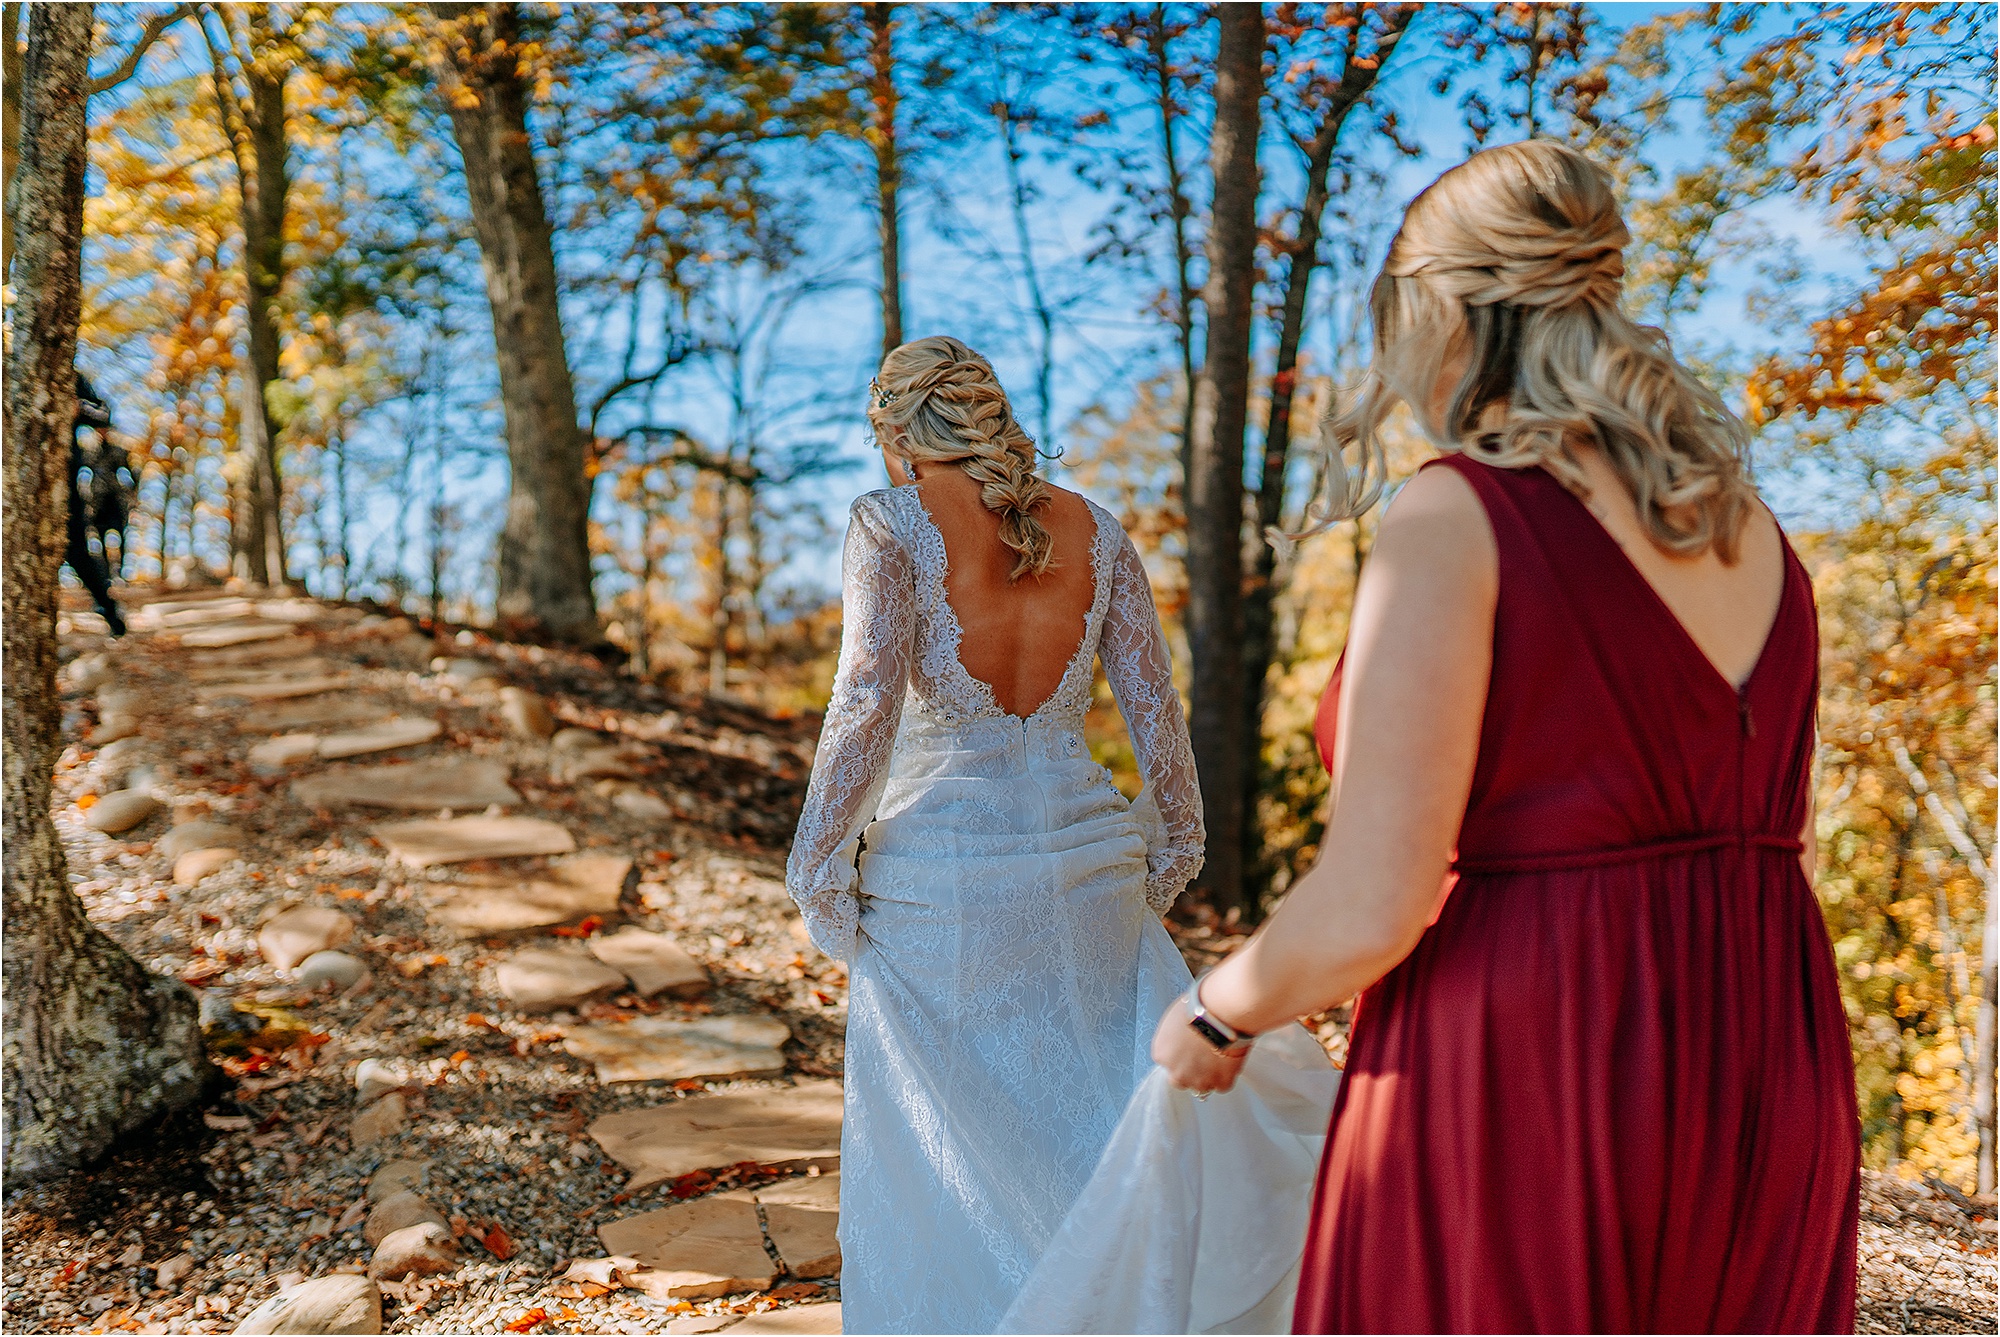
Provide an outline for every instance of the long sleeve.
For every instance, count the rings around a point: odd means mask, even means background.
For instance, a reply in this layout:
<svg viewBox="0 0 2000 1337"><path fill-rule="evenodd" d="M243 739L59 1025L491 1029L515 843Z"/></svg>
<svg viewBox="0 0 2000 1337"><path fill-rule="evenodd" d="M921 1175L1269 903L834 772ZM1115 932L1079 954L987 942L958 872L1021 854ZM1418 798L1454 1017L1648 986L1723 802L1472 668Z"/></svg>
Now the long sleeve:
<svg viewBox="0 0 2000 1337"><path fill-rule="evenodd" d="M1149 579L1128 538L1121 542L1113 564L1111 596L1099 653L1108 680L1128 728L1144 785L1133 811L1145 830L1148 849L1147 901L1154 911L1163 913L1201 870L1205 838L1201 799L1187 723L1173 680L1171 655L1158 618Z"/></svg>
<svg viewBox="0 0 2000 1337"><path fill-rule="evenodd" d="M916 616L913 570L908 554L893 535L878 499L864 495L853 506L843 555L842 640L838 666L804 805L787 865L786 886L800 909L813 944L842 961L851 957L858 931L857 848L861 832L873 818L885 783L909 673Z"/></svg>

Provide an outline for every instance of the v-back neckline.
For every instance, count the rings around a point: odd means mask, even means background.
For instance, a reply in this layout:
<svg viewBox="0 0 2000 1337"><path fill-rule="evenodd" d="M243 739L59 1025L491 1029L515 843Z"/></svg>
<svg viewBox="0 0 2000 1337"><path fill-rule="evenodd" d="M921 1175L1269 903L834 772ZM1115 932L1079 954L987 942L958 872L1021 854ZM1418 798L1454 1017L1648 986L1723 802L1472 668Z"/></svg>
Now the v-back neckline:
<svg viewBox="0 0 2000 1337"><path fill-rule="evenodd" d="M1618 564L1642 591L1644 596L1686 652L1707 670L1708 677L1739 701L1747 696L1771 656L1778 633L1793 596L1789 551L1780 529L1780 597L1751 666L1740 684L1732 682L1692 635L1687 626L1606 525L1584 502L1544 468L1548 480L1573 504L1587 526L1615 553Z"/></svg>
<svg viewBox="0 0 2000 1337"><path fill-rule="evenodd" d="M915 486L905 485L911 496L914 510L937 544L939 559L931 578L935 581L937 600L947 627L951 664L979 700L983 713L1016 721L1024 727L1061 698L1076 674L1078 663L1092 645L1092 627L1105 589L1101 555L1105 525L1097 507L1083 499L1093 524L1088 552L1091 572L1091 596L1084 608L1082 630L1054 687L1033 710L1023 715L1004 709L992 684L972 673L964 664L961 655L965 628L950 597L948 583L950 565L949 550L941 530Z"/></svg>

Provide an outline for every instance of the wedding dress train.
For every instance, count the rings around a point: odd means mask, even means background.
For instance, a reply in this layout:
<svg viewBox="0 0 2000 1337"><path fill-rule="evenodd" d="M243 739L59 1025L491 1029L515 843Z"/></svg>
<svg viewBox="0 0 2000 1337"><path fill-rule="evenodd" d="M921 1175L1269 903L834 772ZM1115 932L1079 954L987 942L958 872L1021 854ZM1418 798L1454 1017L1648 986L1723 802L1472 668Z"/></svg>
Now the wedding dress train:
<svg viewBox="0 0 2000 1337"><path fill-rule="evenodd" d="M1207 1205L1216 1187L1240 1202L1239 1227L1267 1237L1271 1202L1243 1199L1246 1190L1297 1197L1296 1230L1286 1201L1272 1251L1289 1268L1300 1251L1312 1173L1293 1123L1323 1135L1333 1076L1317 1046L1318 1078L1291 1039L1252 1060L1260 1080L1192 1115L1193 1138L1172 1130L1169 1114L1188 1098L1147 1080L1152 1025L1189 976L1158 918L1199 869L1204 832L1187 730L1144 568L1114 517L1093 505L1092 594L1079 643L1055 692L1027 717L1009 714L958 659L963 631L946 596L946 546L914 486L867 494L855 503L844 553L842 657L786 879L816 946L850 965L840 1216L843 1319L848 1332L994 1332L1032 1277L1062 1284L1046 1254L1060 1234L1072 1259L1090 1228L1071 1214L1088 1185L1108 1210ZM1126 721L1145 787L1129 804L1090 756L1081 732L1099 660ZM1194 1147L1235 1183L1165 1189L1099 1162L1116 1133L1127 1148ZM1154 1221L1159 1248L1114 1263L1145 1272L1177 1249L1199 1270L1213 1252L1189 1218L1177 1243L1170 1222ZM1231 1123L1253 1165L1288 1191L1245 1177L1200 1135L1205 1121ZM1128 1332L1159 1308L1149 1295L1142 1309L1080 1316ZM1327 1088L1315 1122L1291 1106L1319 1100L1314 1080Z"/></svg>

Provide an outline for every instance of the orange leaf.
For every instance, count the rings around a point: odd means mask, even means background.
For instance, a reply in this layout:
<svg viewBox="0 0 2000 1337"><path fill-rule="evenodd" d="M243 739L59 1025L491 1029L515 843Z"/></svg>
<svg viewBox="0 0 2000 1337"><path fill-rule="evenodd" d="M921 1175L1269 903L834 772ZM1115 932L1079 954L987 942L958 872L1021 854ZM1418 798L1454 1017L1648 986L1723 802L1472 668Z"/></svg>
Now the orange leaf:
<svg viewBox="0 0 2000 1337"><path fill-rule="evenodd" d="M593 914L587 916L574 926L558 926L551 931L558 936L582 938L587 937L601 929L606 921L600 916Z"/></svg>
<svg viewBox="0 0 2000 1337"><path fill-rule="evenodd" d="M79 797L76 801L76 807L80 810L87 810L95 805L98 801L98 796L94 794L86 794Z"/></svg>
<svg viewBox="0 0 2000 1337"><path fill-rule="evenodd" d="M545 1309L538 1307L528 1311L516 1319L506 1324L505 1329L510 1332L527 1333L549 1320L549 1314Z"/></svg>
<svg viewBox="0 0 2000 1337"><path fill-rule="evenodd" d="M503 1261L509 1258L515 1251L515 1247L503 1228L497 1224L492 1224L479 1238L485 1249L497 1259Z"/></svg>

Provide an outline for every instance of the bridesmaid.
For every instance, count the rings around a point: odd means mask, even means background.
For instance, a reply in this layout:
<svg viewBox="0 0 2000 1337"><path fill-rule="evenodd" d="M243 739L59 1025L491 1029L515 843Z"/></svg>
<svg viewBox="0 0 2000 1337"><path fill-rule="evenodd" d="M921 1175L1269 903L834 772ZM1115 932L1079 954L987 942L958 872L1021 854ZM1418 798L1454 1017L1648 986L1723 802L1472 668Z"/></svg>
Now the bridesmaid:
<svg viewBox="0 0 2000 1337"><path fill-rule="evenodd" d="M1295 1318L1297 1332L1851 1332L1855 1312L1858 1128L1846 1027L1830 947L1810 883L1817 637L1809 580L1746 476L1746 427L1619 306L1626 231L1604 173L1569 148L1536 140L1486 150L1443 175L1411 204L1372 293L1373 363L1359 398L1335 421L1321 525L1359 513L1380 486L1380 423L1404 402L1441 449L1385 514L1316 732L1337 788L1321 859L1251 942L1199 983L1189 1002L1161 1019L1153 1054L1180 1086L1227 1090L1243 1059L1228 1041L1362 994L1319 1182ZM1361 486L1343 474L1337 448L1352 443L1364 461Z"/></svg>

